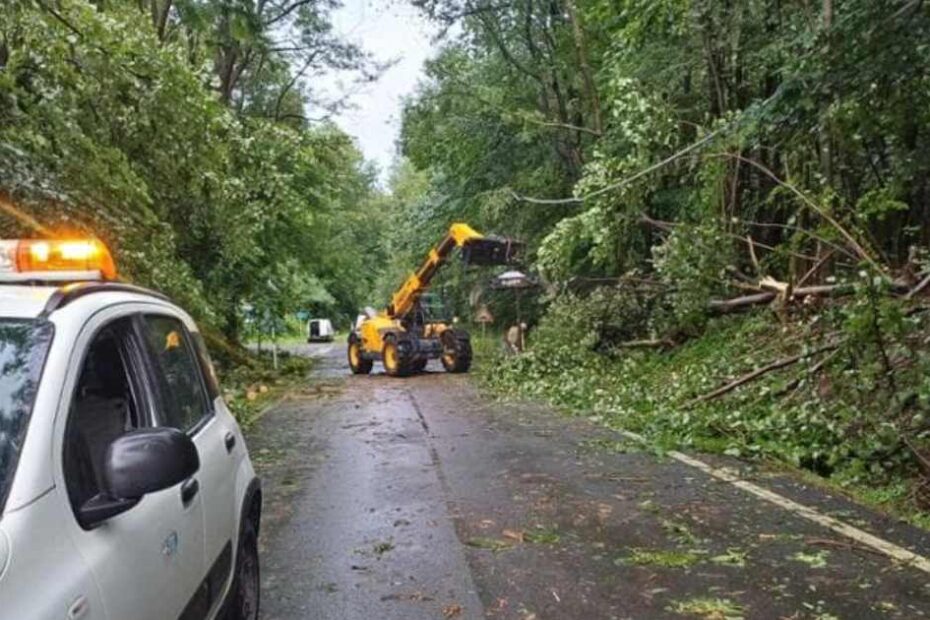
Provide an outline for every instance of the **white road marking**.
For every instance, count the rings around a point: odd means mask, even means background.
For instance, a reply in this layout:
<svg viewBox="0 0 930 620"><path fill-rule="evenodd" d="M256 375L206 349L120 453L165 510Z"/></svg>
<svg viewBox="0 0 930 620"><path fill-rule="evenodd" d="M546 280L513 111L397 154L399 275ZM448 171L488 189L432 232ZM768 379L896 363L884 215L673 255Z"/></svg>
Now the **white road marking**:
<svg viewBox="0 0 930 620"><path fill-rule="evenodd" d="M930 559L829 516L741 478L730 470L716 467L680 452L672 451L667 455L682 463L700 470L713 477L726 482L742 490L810 521L816 523L908 566L930 573ZM622 434L639 442L647 443L642 436L628 431L621 431Z"/></svg>

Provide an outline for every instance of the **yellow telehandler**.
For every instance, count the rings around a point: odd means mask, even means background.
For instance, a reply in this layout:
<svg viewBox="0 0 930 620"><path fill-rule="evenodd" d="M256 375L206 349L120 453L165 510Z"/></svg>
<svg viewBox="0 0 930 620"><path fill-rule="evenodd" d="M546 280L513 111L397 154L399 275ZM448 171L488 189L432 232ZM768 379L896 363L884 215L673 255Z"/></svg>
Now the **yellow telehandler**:
<svg viewBox="0 0 930 620"><path fill-rule="evenodd" d="M355 327L348 337L348 361L353 374L369 374L375 361L381 361L387 374L393 376L405 376L423 371L429 360L439 358L447 372L462 373L469 371L472 359L472 350L468 333L451 325L446 320L436 320L424 311L422 300L434 276L456 248L461 248L462 258L467 264L482 265L503 265L513 263L522 244L509 239L483 235L466 224L458 223L452 225L440 243L430 250L426 258L417 271L409 276L394 294L387 308L379 312L370 311Z"/></svg>

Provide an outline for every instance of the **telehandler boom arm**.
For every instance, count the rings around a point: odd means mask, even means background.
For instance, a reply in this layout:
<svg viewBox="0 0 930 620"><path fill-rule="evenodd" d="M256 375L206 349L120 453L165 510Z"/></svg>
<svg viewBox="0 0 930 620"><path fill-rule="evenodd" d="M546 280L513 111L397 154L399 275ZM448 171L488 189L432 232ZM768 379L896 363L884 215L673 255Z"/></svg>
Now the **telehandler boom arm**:
<svg viewBox="0 0 930 620"><path fill-rule="evenodd" d="M464 261L471 264L506 264L512 261L519 245L511 240L484 236L465 223L456 223L451 225L446 235L439 244L430 250L426 258L417 271L410 275L399 289L393 294L391 302L386 311L387 316L394 318L402 318L414 308L421 294L428 289L431 280L456 247L462 248Z"/></svg>

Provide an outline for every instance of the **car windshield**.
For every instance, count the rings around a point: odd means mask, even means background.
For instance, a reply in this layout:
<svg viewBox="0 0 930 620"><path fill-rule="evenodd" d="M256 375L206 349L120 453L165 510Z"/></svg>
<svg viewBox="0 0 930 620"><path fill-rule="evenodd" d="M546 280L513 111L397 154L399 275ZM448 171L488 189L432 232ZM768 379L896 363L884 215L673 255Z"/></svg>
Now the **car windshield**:
<svg viewBox="0 0 930 620"><path fill-rule="evenodd" d="M32 410L44 361L52 338L53 328L47 321L6 319L0 318L0 514L2 514Z"/></svg>

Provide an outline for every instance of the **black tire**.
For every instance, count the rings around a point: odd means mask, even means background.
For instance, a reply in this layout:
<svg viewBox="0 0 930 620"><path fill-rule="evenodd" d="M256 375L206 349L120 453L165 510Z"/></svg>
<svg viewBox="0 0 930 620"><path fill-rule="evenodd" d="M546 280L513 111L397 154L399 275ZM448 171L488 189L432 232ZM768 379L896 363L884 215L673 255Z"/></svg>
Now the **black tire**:
<svg viewBox="0 0 930 620"><path fill-rule="evenodd" d="M471 365L473 354L469 338L466 334L458 333L450 333L447 335L443 333L443 351L441 358L443 366L447 372L454 373L465 373L469 371Z"/></svg>
<svg viewBox="0 0 930 620"><path fill-rule="evenodd" d="M362 350L360 341L354 336L349 339L347 355L350 368L352 373L357 375L362 374L369 374L373 367L373 360L362 357Z"/></svg>
<svg viewBox="0 0 930 620"><path fill-rule="evenodd" d="M400 377L407 376L411 371L411 362L407 359L404 351L397 339L391 337L386 340L382 352L382 361L386 374L393 377Z"/></svg>
<svg viewBox="0 0 930 620"><path fill-rule="evenodd" d="M259 616L260 600L260 572L257 541L257 536L253 522L249 519L243 525L236 557L236 565L233 581L228 599L228 606L225 620L257 620Z"/></svg>
<svg viewBox="0 0 930 620"><path fill-rule="evenodd" d="M411 366L412 373L423 373L428 363L428 359L424 358L425 359L419 359L414 361Z"/></svg>

